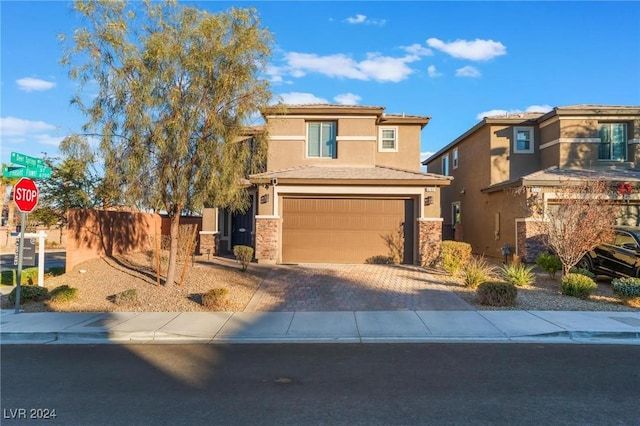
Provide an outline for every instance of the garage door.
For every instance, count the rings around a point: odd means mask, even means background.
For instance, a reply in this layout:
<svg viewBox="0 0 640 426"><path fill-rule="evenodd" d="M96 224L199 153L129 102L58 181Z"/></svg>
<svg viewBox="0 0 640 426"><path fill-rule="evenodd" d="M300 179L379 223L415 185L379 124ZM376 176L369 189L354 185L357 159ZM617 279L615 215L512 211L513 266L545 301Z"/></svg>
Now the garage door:
<svg viewBox="0 0 640 426"><path fill-rule="evenodd" d="M405 263L412 263L413 255L413 204L411 199L366 199L322 198L283 198L282 251L283 263L364 263L367 258L378 255L389 255L389 250L381 236L402 229L405 237Z"/></svg>

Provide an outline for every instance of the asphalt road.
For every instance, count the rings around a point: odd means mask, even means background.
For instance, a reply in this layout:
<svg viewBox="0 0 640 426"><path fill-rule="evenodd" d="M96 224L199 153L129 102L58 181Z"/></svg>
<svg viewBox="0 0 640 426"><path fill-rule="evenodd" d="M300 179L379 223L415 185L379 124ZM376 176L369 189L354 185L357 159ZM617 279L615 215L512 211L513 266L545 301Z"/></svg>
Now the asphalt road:
<svg viewBox="0 0 640 426"><path fill-rule="evenodd" d="M53 267L65 267L66 251L54 251L52 252L45 252L45 269ZM9 254L0 254L0 270L6 270L17 269L17 265L14 265L14 254L13 253ZM38 264L38 256L36 252L36 267ZM32 266L24 266L25 268Z"/></svg>
<svg viewBox="0 0 640 426"><path fill-rule="evenodd" d="M225 346L203 345L56 345L2 346L1 379L2 424L127 425L250 425L408 425L473 424L536 425L640 425L640 389L639 346L511 344L300 345L243 345ZM38 422L30 417L48 417Z"/></svg>

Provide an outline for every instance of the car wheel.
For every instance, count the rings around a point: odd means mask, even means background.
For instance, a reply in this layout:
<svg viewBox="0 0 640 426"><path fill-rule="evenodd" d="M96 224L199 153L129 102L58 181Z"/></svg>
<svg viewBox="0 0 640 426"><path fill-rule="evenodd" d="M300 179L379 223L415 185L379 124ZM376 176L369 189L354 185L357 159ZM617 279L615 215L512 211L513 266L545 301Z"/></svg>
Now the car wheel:
<svg viewBox="0 0 640 426"><path fill-rule="evenodd" d="M593 273L593 266L591 260L588 256L584 256L577 264L576 267L582 269L588 270L588 271Z"/></svg>

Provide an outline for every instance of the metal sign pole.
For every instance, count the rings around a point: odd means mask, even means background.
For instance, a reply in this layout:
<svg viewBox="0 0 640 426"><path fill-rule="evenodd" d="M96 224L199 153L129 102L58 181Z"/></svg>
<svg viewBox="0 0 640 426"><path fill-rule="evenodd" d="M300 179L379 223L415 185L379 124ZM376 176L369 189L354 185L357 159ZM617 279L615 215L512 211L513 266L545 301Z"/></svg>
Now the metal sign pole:
<svg viewBox="0 0 640 426"><path fill-rule="evenodd" d="M16 314L20 313L20 302L21 282L21 278L23 259L24 237L26 225L26 213L21 211L21 227L19 244L18 257L18 266L16 279L17 283L16 291L15 312Z"/></svg>

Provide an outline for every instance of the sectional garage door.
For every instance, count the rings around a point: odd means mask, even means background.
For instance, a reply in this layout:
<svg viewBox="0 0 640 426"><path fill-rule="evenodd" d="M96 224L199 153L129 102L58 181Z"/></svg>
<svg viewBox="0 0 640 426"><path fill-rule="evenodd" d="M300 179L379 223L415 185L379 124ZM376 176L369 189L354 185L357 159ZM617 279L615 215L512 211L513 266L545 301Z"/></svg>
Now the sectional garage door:
<svg viewBox="0 0 640 426"><path fill-rule="evenodd" d="M414 219L412 199L338 198L283 198L282 247L282 262L287 263L364 263L367 258L377 255L388 255L389 251L381 236L391 232L396 232L401 226L405 237L405 263L411 263L413 258L413 227Z"/></svg>

